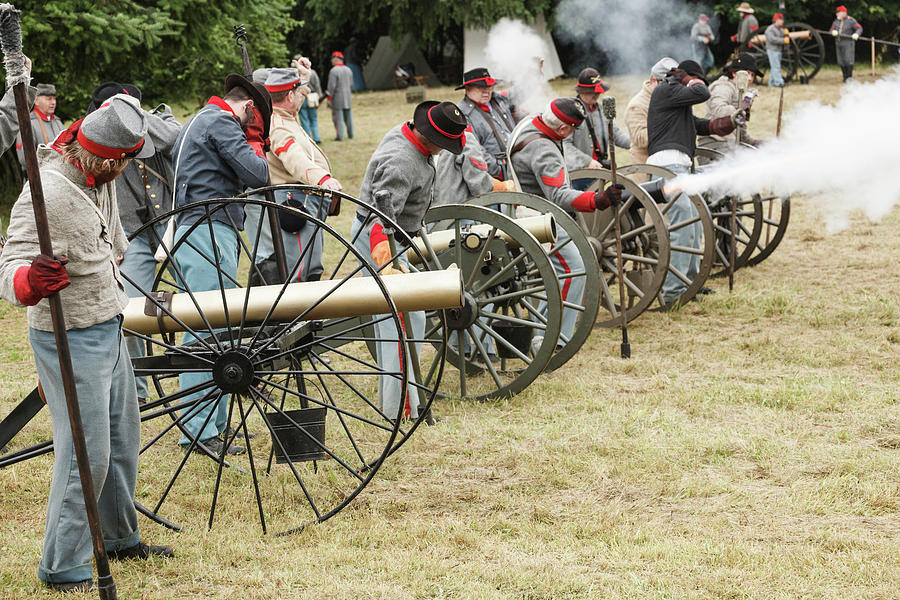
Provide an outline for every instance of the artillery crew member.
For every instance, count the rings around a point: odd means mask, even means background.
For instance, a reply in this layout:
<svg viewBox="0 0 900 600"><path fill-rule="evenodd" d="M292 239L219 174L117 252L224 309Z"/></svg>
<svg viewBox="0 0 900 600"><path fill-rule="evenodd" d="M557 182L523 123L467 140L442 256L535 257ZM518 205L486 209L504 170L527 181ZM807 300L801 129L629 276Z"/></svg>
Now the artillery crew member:
<svg viewBox="0 0 900 600"><path fill-rule="evenodd" d="M586 68L580 72L574 89L577 93L576 100L582 104L585 110L586 117L575 129L574 133L563 140L567 169L571 171L584 168L600 168L609 166L608 153L608 129L606 120L598 106L599 96L609 90L609 85L602 81L598 71L592 68ZM616 146L630 150L631 143L629 135L613 123L613 135Z"/></svg>
<svg viewBox="0 0 900 600"><path fill-rule="evenodd" d="M336 141L344 140L344 125L346 125L348 139L354 138L351 104L351 95L353 87L353 71L344 64L344 58L342 52L336 51L332 53L331 61L332 67L329 72L326 91L328 102L332 112L332 117L336 132Z"/></svg>
<svg viewBox="0 0 900 600"><path fill-rule="evenodd" d="M754 14L754 9L750 6L749 2L743 2L736 8L737 12L741 13L742 17L737 33L731 36L731 41L738 43L738 50L748 44L751 39L756 33L759 27L759 23Z"/></svg>
<svg viewBox="0 0 900 600"><path fill-rule="evenodd" d="M646 163L648 156L647 149L648 145L647 122L647 116L651 95L656 86L667 77L668 73L677 66L677 61L669 57L664 57L652 67L649 79L644 82L639 92L627 104L624 114L624 119L629 132L631 144L630 152L632 163L639 164Z"/></svg>
<svg viewBox="0 0 900 600"><path fill-rule="evenodd" d="M735 82L735 77L738 72L745 71L750 74L749 83L752 84L755 76L761 76L752 55L745 53L726 65L721 76L709 86L710 96L706 104L707 109L706 114L706 119L730 118L743 108L741 103L747 100L741 94ZM737 145L739 141L754 145L758 145L761 141L752 137L747 131L747 126L746 122L737 127L734 131L724 136L715 134L701 138L701 145L714 147L724 152ZM749 91L751 100L756 90Z"/></svg>
<svg viewBox="0 0 900 600"><path fill-rule="evenodd" d="M95 111L62 132L53 145L38 148L44 199L54 253L61 256L41 255L30 190L27 184L12 209L8 241L0 258L0 295L12 304L28 306L29 339L52 422L54 458L42 557L38 569L39 579L58 591L84 591L92 588L92 546L74 448L48 297L60 292L71 355L79 360L74 376L93 482L96 490L104 544L111 559L172 556L171 547L149 546L141 542L134 502L139 446L140 426L133 371L122 333L122 313L128 301L116 262L128 244L119 220L114 181L131 159L151 156L155 150L147 135L147 120L137 99L124 95L115 95Z"/></svg>
<svg viewBox="0 0 900 600"><path fill-rule="evenodd" d="M173 178L172 151L181 126L172 113L171 108L164 104L160 104L150 112L145 112L149 136L155 148L155 152L151 157L130 161L115 184L120 218L125 234L129 236L151 220L171 210L172 204L171 182ZM165 222L161 222L155 227L132 239L119 266L128 297L142 297L145 291L151 291L155 277L157 264L154 254L164 234ZM88 110L88 114L97 109L113 95L123 93L141 100L142 92L136 85L106 82L94 89ZM144 357L144 341L135 336L126 336L126 344L131 358ZM138 400L141 404L150 396L146 377L140 375L136 379Z"/></svg>
<svg viewBox="0 0 900 600"><path fill-rule="evenodd" d="M457 154L447 151L442 152L437 156L436 164L435 205L466 203L470 199L494 191L514 191L514 183L510 181L501 181L489 176L487 163L484 157L483 150L470 126L466 129L462 152Z"/></svg>
<svg viewBox="0 0 900 600"><path fill-rule="evenodd" d="M308 92L302 75L310 76L307 67L301 76L297 68L277 68L270 71L265 87L272 97L273 107L270 135L270 148L266 155L272 184L297 184L320 186L328 190L340 191L342 187L339 181L332 176L329 161L323 152L303 129L298 118L298 111ZM280 231L290 280L301 281L315 281L320 279L323 272L322 257L324 238L322 230L312 222L287 212L279 212ZM268 284L281 283L273 253L272 238L267 219L258 220L261 213L258 206L248 207L248 237L255 240L257 223L263 223L256 258L261 274ZM323 221L330 215L337 214L340 198L280 190L275 193L276 201L301 210ZM312 247L303 252L311 243Z"/></svg>
<svg viewBox="0 0 900 600"><path fill-rule="evenodd" d="M517 121L514 115L514 107L508 91L493 92L498 81L491 77L488 69L481 67L464 72L462 84L455 89L465 89L465 96L457 105L464 115L483 149L485 160L488 166L488 174L497 179L504 180L509 179L506 163L508 141Z"/></svg>
<svg viewBox="0 0 900 600"><path fill-rule="evenodd" d="M784 16L780 13L773 14L773 22L769 25L765 31L765 47L770 66L769 87L784 87L784 82L781 71L781 64L784 47Z"/></svg>
<svg viewBox="0 0 900 600"><path fill-rule="evenodd" d="M264 152L265 140L268 136L271 118L271 100L265 88L238 75L230 75L226 78L224 99L214 96L182 129L175 144L175 186L174 205L176 209L191 203L214 198L230 198L238 195L248 187L261 187L268 183L268 168ZM202 207L177 213L175 243L188 234L190 239L175 252L175 260L186 287L192 291L218 290L221 276L226 287L235 287L239 253L239 232L234 228L243 228L244 215L240 205L233 204L210 215L211 223L191 230L194 224L208 216ZM183 422L188 435L183 435L178 443L186 448L195 437L211 454L219 454L225 445L220 435L226 432L228 395L223 395L219 401L207 400ZM179 379L182 390L199 385L211 379L209 373L184 373ZM231 454L244 452L241 446L230 446L225 450ZM195 341L193 334L185 333L183 344ZM215 249L210 229L215 233ZM216 415L207 419L213 410Z"/></svg>
<svg viewBox="0 0 900 600"><path fill-rule="evenodd" d="M855 44L862 32L862 26L853 18L848 15L847 8L842 5L836 8L836 17L830 29L830 33L835 39L837 61L842 71L844 83L851 79L855 60Z"/></svg>
<svg viewBox="0 0 900 600"><path fill-rule="evenodd" d="M37 84L33 108L30 115L34 141L36 146L41 144L48 145L54 141L60 132L65 129L65 125L55 114L57 102L55 85L50 84ZM24 171L25 162L21 136L18 136L16 142L16 151L19 162Z"/></svg>
<svg viewBox="0 0 900 600"><path fill-rule="evenodd" d="M361 202L351 228L351 236L358 251L382 274L392 273L390 246L383 225L364 205L377 206L386 202L390 204L396 224L409 235L414 236L422 224L424 214L434 201L435 166L434 156L445 150L457 156L463 149L466 119L457 106L449 102L425 101L417 106L412 120L392 128L384 137L372 155L366 169L360 193ZM383 411L391 418L395 415L419 418L418 395L413 387L402 391L398 377L386 375L379 377L379 395ZM393 323L381 321L375 325L376 337L385 341L376 343L376 357L380 369L396 372L401 369L397 345L398 333ZM408 315L413 332L406 332L407 337L422 339L424 335L425 312L412 312ZM411 367L407 370L411 380L414 372ZM405 256L400 256L401 264L406 262ZM384 199L377 203L376 197Z"/></svg>
<svg viewBox="0 0 900 600"><path fill-rule="evenodd" d="M697 134L708 135L713 134L723 136L730 134L741 121L736 111L733 115L711 120L694 117L692 106L708 101L710 93L700 65L690 59L681 62L652 93L647 117L649 152L647 163L667 168L677 174L684 174L690 171L696 148ZM699 269L700 255L672 250L669 263L690 281L697 277ZM701 230L698 222L692 226L680 228L670 233L671 245L699 249ZM684 222L696 217L697 213L686 194L679 194L668 213L671 222ZM667 304L675 303L688 286L670 271L662 287L663 299Z"/></svg>
<svg viewBox="0 0 900 600"><path fill-rule="evenodd" d="M558 205L571 214L605 209L619 202L621 195L620 189L612 187L605 191L578 191L571 186L564 156L563 140L572 134L585 118L586 112L583 104L573 98L558 98L551 101L543 113L518 124L511 138L510 159L511 172L521 191L538 195ZM570 239L561 228L559 237L550 256L555 270L560 276L575 272L583 272L585 266L575 245L566 242ZM585 277L573 276L566 279L562 287L563 301L580 304L584 293ZM577 311L566 307L563 313L561 339L568 339L573 333L578 315Z"/></svg>

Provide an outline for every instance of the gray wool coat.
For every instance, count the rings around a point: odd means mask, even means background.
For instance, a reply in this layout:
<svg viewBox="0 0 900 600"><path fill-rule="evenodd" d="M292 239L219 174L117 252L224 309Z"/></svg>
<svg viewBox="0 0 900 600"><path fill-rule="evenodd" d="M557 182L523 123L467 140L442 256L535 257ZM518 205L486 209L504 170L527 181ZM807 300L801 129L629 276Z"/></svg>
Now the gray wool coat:
<svg viewBox="0 0 900 600"><path fill-rule="evenodd" d="M493 181L488 172L488 167L484 157L481 145L472 133L465 133L465 145L461 154L455 155L447 151L441 152L436 161L435 205L466 203L470 199L489 192L493 190Z"/></svg>
<svg viewBox="0 0 900 600"><path fill-rule="evenodd" d="M588 127L588 118L592 124L603 154L603 159L608 153L608 127L599 105L592 111L586 109L587 117L575 130L573 134L563 140L563 144L568 170L585 168L593 158L593 144ZM613 122L613 133L615 145L625 149L631 149L630 136Z"/></svg>

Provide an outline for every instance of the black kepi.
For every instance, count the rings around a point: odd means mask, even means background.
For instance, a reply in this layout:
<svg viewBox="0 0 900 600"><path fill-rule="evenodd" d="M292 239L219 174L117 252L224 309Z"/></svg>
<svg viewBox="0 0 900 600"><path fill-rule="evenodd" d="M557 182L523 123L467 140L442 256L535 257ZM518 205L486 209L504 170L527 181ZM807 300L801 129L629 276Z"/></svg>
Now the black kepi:
<svg viewBox="0 0 900 600"><path fill-rule="evenodd" d="M487 68L479 67L465 72L463 76L463 83L454 89L458 90L463 89L468 85L472 85L484 87L490 87L497 84L497 80L491 77Z"/></svg>
<svg viewBox="0 0 900 600"><path fill-rule="evenodd" d="M678 64L677 69L681 70L691 76L701 79L704 83L708 83L702 68L696 61L688 59Z"/></svg>
<svg viewBox="0 0 900 600"><path fill-rule="evenodd" d="M415 129L423 135L426 139L440 147L454 154L461 154L464 144L464 133L468 123L466 118L455 104L448 102L425 101L419 104L415 110L413 120Z"/></svg>
<svg viewBox="0 0 900 600"><path fill-rule="evenodd" d="M588 67L582 70L579 74L576 84L574 88L576 92L585 93L596 93L600 94L604 93L610 89L610 85L602 80L599 73L596 69Z"/></svg>
<svg viewBox="0 0 900 600"><path fill-rule="evenodd" d="M761 77L764 75L758 70L755 58L751 54L743 53L726 65L723 69L724 73L731 73L744 70L754 73L756 76Z"/></svg>

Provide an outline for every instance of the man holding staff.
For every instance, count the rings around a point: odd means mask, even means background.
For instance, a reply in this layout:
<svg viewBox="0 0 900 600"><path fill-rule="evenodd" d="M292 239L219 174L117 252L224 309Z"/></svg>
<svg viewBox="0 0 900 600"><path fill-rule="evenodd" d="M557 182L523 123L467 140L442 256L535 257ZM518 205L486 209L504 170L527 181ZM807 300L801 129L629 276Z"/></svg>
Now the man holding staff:
<svg viewBox="0 0 900 600"><path fill-rule="evenodd" d="M136 98L116 94L94 112L62 132L52 147L42 146L37 154L55 257L40 254L30 187L26 186L12 209L8 241L0 260L0 296L18 306L28 306L29 337L53 425L54 467L48 505L44 545L37 576L50 587L60 591L82 591L92 588L92 550L54 334L47 297L60 292L71 354L79 359L75 380L94 488L98 491L99 513L108 557L116 559L174 555L169 547L142 544L133 501L136 483L140 428L134 375L122 332L122 312L128 301L118 269L118 261L128 245L119 218L113 181L133 158L152 156L155 147L147 136L147 119Z"/></svg>
<svg viewBox="0 0 900 600"><path fill-rule="evenodd" d="M830 29L830 33L835 39L837 61L842 71L844 83L852 79L853 68L855 60L855 44L862 32L862 26L853 18L848 16L847 8L842 5L836 8L836 17Z"/></svg>

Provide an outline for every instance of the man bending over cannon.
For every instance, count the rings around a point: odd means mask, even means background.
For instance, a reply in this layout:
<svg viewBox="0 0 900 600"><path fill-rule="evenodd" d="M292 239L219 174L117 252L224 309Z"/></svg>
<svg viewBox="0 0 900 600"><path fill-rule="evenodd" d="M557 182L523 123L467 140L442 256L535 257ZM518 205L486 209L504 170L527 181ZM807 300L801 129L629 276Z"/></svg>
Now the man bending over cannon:
<svg viewBox="0 0 900 600"><path fill-rule="evenodd" d="M425 101L416 106L412 120L392 128L384 137L372 155L366 169L360 193L360 201L373 207L390 206L396 223L411 237L415 236L422 223L424 215L433 202L435 175L434 156L445 150L455 154L462 153L467 120L457 106L448 102ZM355 246L383 275L395 272L390 263L392 254L383 223L361 205L352 224L351 235ZM419 408L418 396L413 385L402 391L399 378L385 375L379 378L379 395L383 412L390 417L400 414L401 402L407 403L403 416L418 418ZM380 369L397 372L401 368L397 342L382 341L376 344L376 358ZM425 312L412 312L407 315L413 331L406 331L407 338L424 338ZM398 339L398 334L393 323L381 321L375 325L376 337L383 340ZM406 264L406 256L400 256L401 266ZM413 369L411 364L408 370L411 380Z"/></svg>
<svg viewBox="0 0 900 600"><path fill-rule="evenodd" d="M119 218L113 182L133 158L146 158L155 152L147 133L147 119L136 98L116 94L91 114L63 131L52 146L40 146L38 157L49 226L55 257L40 254L30 188L27 184L12 209L8 241L0 258L0 295L13 304L28 306L29 337L53 426L54 465L47 512L44 547L37 575L50 587L62 591L81 591L92 587L92 549L49 306L45 298L60 291L71 354L78 358L75 380L94 488L99 491L99 513L108 556L114 559L172 556L172 548L141 543L134 504L140 429L134 374L122 331L122 311L129 302L116 264L128 245Z"/></svg>

